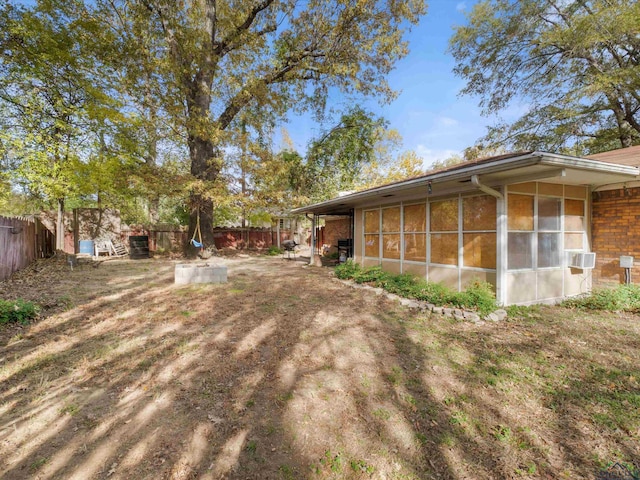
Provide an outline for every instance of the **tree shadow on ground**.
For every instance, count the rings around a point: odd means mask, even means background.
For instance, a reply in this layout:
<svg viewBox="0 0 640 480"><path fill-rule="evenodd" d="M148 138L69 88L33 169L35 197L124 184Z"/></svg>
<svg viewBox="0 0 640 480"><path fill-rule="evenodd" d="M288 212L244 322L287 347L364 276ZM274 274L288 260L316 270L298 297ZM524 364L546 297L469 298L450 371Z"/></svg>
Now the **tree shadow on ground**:
<svg viewBox="0 0 640 480"><path fill-rule="evenodd" d="M565 347L552 332L539 331L540 339L514 342L511 336L493 339L497 326L454 325L442 319L416 315L381 296L348 288L330 278L325 269L304 268L301 262L284 262L280 259L255 258L229 262L229 284L173 286L171 264L114 265L91 280L87 276L71 279L87 287L69 310L32 326L25 339L8 342L0 372L0 474L4 478L286 478L490 478L533 477L557 471L553 456L557 453L542 441L555 441L575 473L588 472L577 467L587 454L571 451L571 442L531 428L532 418L521 418L504 404L520 400L503 388L519 375L507 354L539 358L541 344L556 355ZM558 428L579 428L544 403L550 399L535 398ZM515 453L519 474L510 459Z"/></svg>

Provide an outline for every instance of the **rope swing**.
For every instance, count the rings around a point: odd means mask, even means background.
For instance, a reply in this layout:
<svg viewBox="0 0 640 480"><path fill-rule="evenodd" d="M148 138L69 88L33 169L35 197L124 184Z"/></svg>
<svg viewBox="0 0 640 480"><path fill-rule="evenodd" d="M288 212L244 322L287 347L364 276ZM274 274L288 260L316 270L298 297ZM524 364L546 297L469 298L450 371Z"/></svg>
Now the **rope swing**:
<svg viewBox="0 0 640 480"><path fill-rule="evenodd" d="M197 211L197 216L196 227L194 230L193 236L190 242L194 247L199 248L203 248L204 245L202 241L202 238L200 226L200 220L199 207ZM196 240L196 235L198 236L198 240Z"/></svg>

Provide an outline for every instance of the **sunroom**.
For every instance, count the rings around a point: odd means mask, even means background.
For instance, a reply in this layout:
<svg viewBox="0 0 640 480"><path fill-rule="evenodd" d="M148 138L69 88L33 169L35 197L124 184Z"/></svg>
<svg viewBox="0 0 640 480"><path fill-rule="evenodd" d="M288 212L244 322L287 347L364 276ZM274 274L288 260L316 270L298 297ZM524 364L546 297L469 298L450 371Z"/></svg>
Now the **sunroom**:
<svg viewBox="0 0 640 480"><path fill-rule="evenodd" d="M590 290L593 255L584 255L591 252L590 225L590 192L601 185L638 179L638 168L542 152L522 152L464 163L445 170L356 193L294 210L294 214L314 214L313 218L351 211L353 220L353 260L365 266L381 265L383 269L396 273L410 273L460 289L477 278L495 285L497 301L503 305L551 302Z"/></svg>

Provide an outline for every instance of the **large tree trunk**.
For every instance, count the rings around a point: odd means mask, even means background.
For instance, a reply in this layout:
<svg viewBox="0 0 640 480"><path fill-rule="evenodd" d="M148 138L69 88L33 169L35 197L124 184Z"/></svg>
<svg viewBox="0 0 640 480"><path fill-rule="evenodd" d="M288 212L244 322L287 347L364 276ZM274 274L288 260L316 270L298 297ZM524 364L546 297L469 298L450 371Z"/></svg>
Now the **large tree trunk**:
<svg viewBox="0 0 640 480"><path fill-rule="evenodd" d="M213 182L217 179L219 172L219 156L220 154L210 141L197 137L190 137L189 142L191 165L191 174L197 179L206 182ZM189 238L193 237L199 217L199 224L203 242L205 247L210 247L214 245L213 228L213 200L206 192L192 191L189 198L190 210L189 233ZM196 253L195 249L191 246L190 253ZM196 233L196 241L199 237Z"/></svg>

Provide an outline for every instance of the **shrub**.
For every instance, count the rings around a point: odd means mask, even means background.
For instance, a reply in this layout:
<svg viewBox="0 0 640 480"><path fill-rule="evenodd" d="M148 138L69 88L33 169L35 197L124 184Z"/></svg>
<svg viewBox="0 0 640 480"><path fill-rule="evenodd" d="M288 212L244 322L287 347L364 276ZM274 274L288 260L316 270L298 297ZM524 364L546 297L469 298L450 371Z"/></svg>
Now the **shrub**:
<svg viewBox="0 0 640 480"><path fill-rule="evenodd" d="M454 293L452 290L440 283L428 282L423 279L419 280L414 288L414 298L437 305L443 305L447 304Z"/></svg>
<svg viewBox="0 0 640 480"><path fill-rule="evenodd" d="M352 279L361 269L360 265L355 262L351 259L348 259L345 263L340 264L335 267L334 272L337 277L341 279Z"/></svg>
<svg viewBox="0 0 640 480"><path fill-rule="evenodd" d="M24 324L37 317L38 313L38 306L33 303L19 299L15 301L10 301L0 300L0 324L10 323L11 322L17 322Z"/></svg>
<svg viewBox="0 0 640 480"><path fill-rule="evenodd" d="M266 253L266 255L273 256L279 255L283 253L283 251L280 247L273 245L269 247Z"/></svg>
<svg viewBox="0 0 640 480"><path fill-rule="evenodd" d="M493 311L497 308L494 290L492 285L486 282L473 280L466 288L463 292L458 292L454 293L450 300L453 305L465 308L473 308L482 314L487 314Z"/></svg>
<svg viewBox="0 0 640 480"><path fill-rule="evenodd" d="M580 308L594 310L619 311L623 310L636 312L640 310L640 285L620 285L614 288L605 288L595 289L591 294L573 298L567 300L562 303L563 306L571 308Z"/></svg>
<svg viewBox="0 0 640 480"><path fill-rule="evenodd" d="M381 266L374 266L362 269L355 274L353 278L355 282L360 284L365 283L373 283L377 286L382 286L388 278L390 274L382 270Z"/></svg>
<svg viewBox="0 0 640 480"><path fill-rule="evenodd" d="M402 296L410 298L415 297L416 287L418 280L416 277L410 274L402 274L400 275L387 275L386 278L383 278L379 285L389 292Z"/></svg>
<svg viewBox="0 0 640 480"><path fill-rule="evenodd" d="M440 283L433 283L409 274L394 275L386 272L379 266L364 268L350 259L344 263L337 266L334 271L336 276L341 279L352 279L357 283L370 283L383 288L387 291L408 298L413 298L440 306L447 305L476 310L483 315L492 312L497 306L492 285L486 282L474 281L462 292L456 292ZM640 289L638 295L638 304L640 308Z"/></svg>

